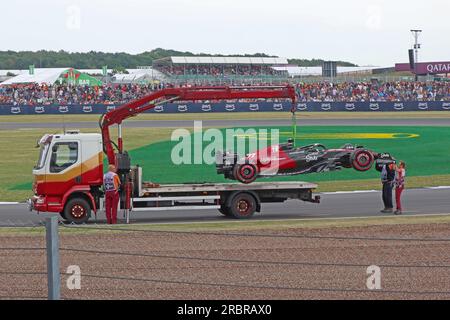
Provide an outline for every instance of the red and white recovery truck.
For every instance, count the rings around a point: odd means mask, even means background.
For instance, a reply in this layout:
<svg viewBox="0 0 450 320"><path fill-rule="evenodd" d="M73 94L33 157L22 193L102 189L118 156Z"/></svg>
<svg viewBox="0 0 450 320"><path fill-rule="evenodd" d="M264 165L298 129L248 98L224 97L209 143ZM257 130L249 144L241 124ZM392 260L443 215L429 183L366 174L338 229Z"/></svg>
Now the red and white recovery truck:
<svg viewBox="0 0 450 320"><path fill-rule="evenodd" d="M224 215L236 218L248 218L261 209L261 203L272 202L283 202L289 198L318 203L321 199L311 193L318 186L312 183L298 182L260 182L248 184L234 183L168 184L159 185L142 181L142 167L132 165L128 153L123 150L122 131L121 125L123 120L165 103L176 101L218 100L276 98L291 99L294 111L295 105L295 89L289 85L277 87L213 87L167 88L127 103L102 115L100 122L101 133L80 133L76 131L67 131L62 134L46 134L39 140L40 152L38 162L33 171L34 178L33 187L34 196L28 201L30 210L59 213L67 222L84 223L90 218L92 212L98 213L103 197L102 185L103 173L103 156L105 152L109 164L114 164L121 179L122 185L120 192L120 207L127 211L127 218L130 212L147 211L201 209L217 209ZM111 125L118 125L118 143L111 140L109 129Z"/></svg>

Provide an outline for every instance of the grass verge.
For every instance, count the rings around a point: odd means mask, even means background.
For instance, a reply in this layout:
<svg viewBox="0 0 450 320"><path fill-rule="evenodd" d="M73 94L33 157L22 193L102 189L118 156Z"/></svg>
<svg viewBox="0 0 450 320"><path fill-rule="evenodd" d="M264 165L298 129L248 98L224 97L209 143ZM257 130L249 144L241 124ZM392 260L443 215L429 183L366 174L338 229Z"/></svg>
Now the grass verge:
<svg viewBox="0 0 450 320"><path fill-rule="evenodd" d="M381 188L381 184L379 179L366 179L364 180L352 180L330 181L323 181L319 183L316 192L326 192L343 191L366 190L377 190ZM446 186L450 185L450 173L445 175L418 176L408 177L406 188L418 188L429 187Z"/></svg>
<svg viewBox="0 0 450 320"><path fill-rule="evenodd" d="M224 231L247 231L268 230L305 229L337 228L360 227L390 225L435 224L450 223L450 214L437 215L409 216L367 217L336 219L331 218L305 219L271 220L232 220L221 222L186 223L170 224L155 224L121 225L110 226L104 225L91 225L80 228L74 227L59 227L60 234L92 234L118 232L129 229L147 231L164 231L201 232ZM0 236L19 235L29 236L45 234L45 227L2 227L0 230ZM96 229L88 229L92 227Z"/></svg>

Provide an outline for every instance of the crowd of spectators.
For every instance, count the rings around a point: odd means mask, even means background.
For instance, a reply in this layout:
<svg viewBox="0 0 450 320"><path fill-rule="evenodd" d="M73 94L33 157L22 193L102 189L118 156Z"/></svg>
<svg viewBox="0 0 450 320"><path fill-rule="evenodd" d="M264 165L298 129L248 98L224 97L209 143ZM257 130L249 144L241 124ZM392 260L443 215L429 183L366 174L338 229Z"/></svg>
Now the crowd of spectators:
<svg viewBox="0 0 450 320"><path fill-rule="evenodd" d="M142 97L156 90L164 88L164 83L155 84L146 85L134 84L125 84L94 86L79 86L57 85L38 84L16 85L0 86L0 104L21 105L49 105L53 104L62 105L71 105L78 104L82 105L93 104L121 104L134 99Z"/></svg>
<svg viewBox="0 0 450 320"><path fill-rule="evenodd" d="M278 71L267 65L218 65L212 64L210 65L167 65L155 66L156 69L170 76L181 76L185 75L200 76L243 76L278 75L282 75L284 71Z"/></svg>
<svg viewBox="0 0 450 320"><path fill-rule="evenodd" d="M296 83L295 86L299 102L372 102L389 101L393 102L400 101L450 101L450 82L349 82L341 83L318 82L314 83ZM174 87L170 84L154 83L145 85L135 84L111 84L100 86L78 86L38 84L18 85L0 85L0 104L5 105L69 105L78 104L82 105L93 104L121 104L140 97L165 87Z"/></svg>
<svg viewBox="0 0 450 320"><path fill-rule="evenodd" d="M412 82L402 81L400 82L359 82L329 83L325 82L308 84L304 83L296 85L297 93L299 101L306 102L314 101L321 102L381 102L386 101L390 102L405 101L450 101L450 83L441 81L429 82Z"/></svg>

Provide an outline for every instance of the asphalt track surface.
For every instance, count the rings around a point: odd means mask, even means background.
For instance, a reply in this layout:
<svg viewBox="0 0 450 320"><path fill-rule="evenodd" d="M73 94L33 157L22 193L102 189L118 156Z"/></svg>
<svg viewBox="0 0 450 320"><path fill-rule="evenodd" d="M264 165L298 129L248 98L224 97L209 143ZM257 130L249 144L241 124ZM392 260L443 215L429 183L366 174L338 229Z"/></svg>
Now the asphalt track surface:
<svg viewBox="0 0 450 320"><path fill-rule="evenodd" d="M297 120L298 126L450 126L450 118L421 118L399 119L338 119L302 119L300 116ZM232 127L271 126L287 126L291 125L291 119L282 119L264 120L202 120L203 127ZM127 128L187 128L193 126L193 120L135 120L123 122L123 127ZM41 128L62 128L62 122L39 122L33 123L11 122L0 122L0 130L24 129ZM65 122L66 129L78 129L98 128L98 123L94 121L90 122Z"/></svg>
<svg viewBox="0 0 450 320"><path fill-rule="evenodd" d="M263 204L261 213L256 213L252 219L261 220L335 218L376 217L390 216L393 214L386 214L378 212L382 209L381 192L376 190L371 191L326 193L320 194L322 199L320 204L309 203L296 200L291 200L284 203L270 204ZM418 215L445 214L450 215L450 187L415 189L405 190L402 199L404 206L403 215L411 216ZM203 222L221 222L233 220L223 216L216 210L185 210L181 211L139 212L131 213L131 223L169 223L192 222L196 223ZM39 214L29 211L25 203L17 204L0 204L0 226L25 226L39 223L52 214L48 213ZM105 216L102 210L97 217L97 223L105 223ZM118 212L119 221L123 222L123 212ZM93 216L88 224L96 223Z"/></svg>

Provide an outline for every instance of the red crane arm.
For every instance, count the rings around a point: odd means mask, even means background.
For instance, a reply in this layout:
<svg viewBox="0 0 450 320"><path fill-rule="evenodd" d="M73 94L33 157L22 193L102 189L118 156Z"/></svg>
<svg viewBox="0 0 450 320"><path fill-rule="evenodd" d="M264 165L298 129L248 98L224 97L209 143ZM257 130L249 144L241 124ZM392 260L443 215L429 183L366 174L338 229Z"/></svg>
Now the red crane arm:
<svg viewBox="0 0 450 320"><path fill-rule="evenodd" d="M293 106L291 111L295 110L295 106L296 98L294 86L286 85L288 86L248 87L202 87L180 88L169 88L160 90L122 105L119 107L104 114L100 120L100 124L105 152L106 152L109 164L115 164L115 156L109 131L109 127L116 124L120 125L122 121L164 103L176 101L217 100L248 99L261 99L280 98L291 99ZM122 141L119 134L118 147L119 153L122 153Z"/></svg>

